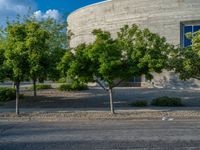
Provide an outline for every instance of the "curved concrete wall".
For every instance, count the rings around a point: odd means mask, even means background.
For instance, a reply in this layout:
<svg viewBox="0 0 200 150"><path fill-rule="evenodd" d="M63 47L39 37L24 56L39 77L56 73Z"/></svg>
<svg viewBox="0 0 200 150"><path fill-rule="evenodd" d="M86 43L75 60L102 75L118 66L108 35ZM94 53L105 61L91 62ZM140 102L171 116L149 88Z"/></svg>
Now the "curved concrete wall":
<svg viewBox="0 0 200 150"><path fill-rule="evenodd" d="M74 35L72 38L70 43L71 47L77 46L79 44L84 42L88 43L93 41L94 38L91 34L91 30L99 28L110 31L113 35L123 26L126 24L137 24L143 27L147 27L153 32L159 33L161 35L166 37L169 42L176 45L180 43L180 23L186 21L200 20L200 0L112 0L87 6L76 11L69 15L68 20L68 29L70 29Z"/></svg>
<svg viewBox="0 0 200 150"><path fill-rule="evenodd" d="M93 42L94 38L91 33L93 29L97 29L100 28L104 30L110 31L115 38L117 32L122 27L126 24L136 24L143 28L149 28L153 32L160 34L161 36L165 36L168 41L169 42L175 45L180 45L180 27L182 22L186 22L189 23L195 21L200 22L200 0L111 0L91 5L77 10L69 15L68 20L68 28L73 34L72 38L71 36L70 46L74 47L82 43L89 43ZM174 73L165 71L161 74L154 74L154 78L153 85L159 87L200 87L200 83L196 80L192 80L185 82L180 82L177 77ZM142 80L145 82L145 79Z"/></svg>

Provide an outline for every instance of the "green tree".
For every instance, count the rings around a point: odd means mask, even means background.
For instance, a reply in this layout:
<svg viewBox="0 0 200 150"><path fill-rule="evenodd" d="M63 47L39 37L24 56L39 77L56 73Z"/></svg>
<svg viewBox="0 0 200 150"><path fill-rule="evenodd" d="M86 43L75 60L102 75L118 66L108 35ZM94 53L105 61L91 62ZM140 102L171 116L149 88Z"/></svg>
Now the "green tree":
<svg viewBox="0 0 200 150"><path fill-rule="evenodd" d="M188 38L192 39L192 45L188 47L185 48L181 47L176 48L175 50L170 52L169 66L169 70L170 69L175 71L175 73L179 74L180 79L185 80L193 78L199 80L200 80L200 30L193 35L191 33L187 34Z"/></svg>
<svg viewBox="0 0 200 150"><path fill-rule="evenodd" d="M5 61L5 65L7 69L7 77L11 78L9 79L14 82L16 86L16 113L18 116L19 112L19 103L20 85L21 81L28 78L29 70L29 63L27 57L28 59L28 51L26 47L26 36L27 36L26 32L26 28L25 24L22 24L18 22L13 22L15 23L8 24L7 28L5 30L7 35L6 36L6 42Z"/></svg>
<svg viewBox="0 0 200 150"><path fill-rule="evenodd" d="M60 77L60 73L57 67L66 51L68 47L67 42L66 26L66 22L64 22L62 18L56 20L52 18L47 18L49 19L44 19L40 21L39 22L43 28L49 31L49 37L48 41L47 41L50 53L50 57L49 55L50 61L50 70L48 75L49 79L53 80L54 81L59 79Z"/></svg>
<svg viewBox="0 0 200 150"><path fill-rule="evenodd" d="M74 57L73 53L69 50L68 51L67 50L61 60L57 66L57 68L60 72L61 73L61 77L64 77L65 79L65 83L67 80L67 73L70 67L71 63L74 59Z"/></svg>
<svg viewBox="0 0 200 150"><path fill-rule="evenodd" d="M174 49L173 45L167 43L165 38L161 37L157 34L151 32L147 29L141 30L137 25L133 25L130 27L127 25L125 25L118 34L118 41L120 46L119 47L121 48L124 55L125 59L124 59L127 64L131 66L129 70L128 74L132 74L134 76L138 76L145 75L146 79L150 80L153 79L152 72L161 73L164 68L165 70L168 58L168 54L171 49Z"/></svg>
<svg viewBox="0 0 200 150"><path fill-rule="evenodd" d="M42 82L46 79L47 79L48 73L50 66L50 55L49 46L47 42L49 39L49 32L45 29L38 23L34 21L30 20L28 20L25 22L26 28L26 38L25 43L26 41L26 47L28 51L28 58L30 70L30 78L31 78L33 82L34 96L36 96L36 83L38 79L41 83Z"/></svg>
<svg viewBox="0 0 200 150"><path fill-rule="evenodd" d="M68 77L72 78L72 79L77 81L86 83L95 81L100 84L103 88L109 92L110 98L110 103L111 113L114 113L113 100L113 88L120 84L121 82L129 79L135 76L145 75L147 79L152 79L153 77L150 73L155 72L161 73L163 68L165 68L167 57L167 53L171 47L169 44L167 44L165 39L156 34L152 33L148 29L140 30L135 24L131 27L125 25L118 33L118 37L115 39L112 38L109 32L104 31L100 30L94 30L93 33L96 37L96 39L93 44L87 45L83 44L77 47L74 51L74 60L70 63L70 67L67 72Z"/></svg>
<svg viewBox="0 0 200 150"><path fill-rule="evenodd" d="M33 78L34 90L34 94L36 97L36 81L37 79L41 82L48 78L49 79L54 81L59 79L60 77L60 73L57 67L58 64L65 53L67 48L66 24L63 20L63 18L59 18L58 20L51 18L50 17L46 19L38 20L32 17L26 17L25 19L27 22L28 29L27 44L29 51L29 60L31 67L30 73L32 80Z"/></svg>
<svg viewBox="0 0 200 150"><path fill-rule="evenodd" d="M4 34L2 29L0 29L0 82L2 82L4 80L5 76L4 72L4 68L5 54L4 56L5 50L5 40L3 36L3 34Z"/></svg>
<svg viewBox="0 0 200 150"><path fill-rule="evenodd" d="M6 41L2 43L3 40L0 40L0 71L1 71L0 75L0 79L2 82L5 77L8 78L15 83L16 87L16 114L19 114L19 101L20 83L25 80L32 79L35 87L36 80L43 81L45 80L47 76L51 79L59 78L59 72L56 68L61 59L65 52L67 40L65 38L65 44L63 39L67 36L64 31L64 24L56 21L50 18L46 20L38 21L37 22L34 18L30 18L26 16L21 20L19 15L15 21L11 22L7 21L7 26L0 35L0 39L4 39ZM34 95L36 95L36 87L35 89Z"/></svg>
<svg viewBox="0 0 200 150"><path fill-rule="evenodd" d="M5 44L3 39L1 37L0 40L0 82L2 82L3 81L5 77L4 66L5 57L4 52L5 54L5 50L4 47L5 49Z"/></svg>

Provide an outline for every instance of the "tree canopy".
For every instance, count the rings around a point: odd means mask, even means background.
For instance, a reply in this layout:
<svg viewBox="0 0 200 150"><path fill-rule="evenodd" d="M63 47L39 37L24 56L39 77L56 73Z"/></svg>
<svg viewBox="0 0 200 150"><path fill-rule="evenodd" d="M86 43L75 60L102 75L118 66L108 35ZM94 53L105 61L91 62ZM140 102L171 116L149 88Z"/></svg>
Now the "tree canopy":
<svg viewBox="0 0 200 150"><path fill-rule="evenodd" d="M19 90L20 82L24 80L24 79L28 79L29 71L30 68L28 64L29 64L28 59L28 50L26 46L26 39L27 35L26 30L26 25L18 22L14 22L16 23L8 24L8 25L6 29L5 28L6 34L5 57L5 61L4 65L6 69L6 74L8 78L15 83L16 87L16 114L19 114Z"/></svg>
<svg viewBox="0 0 200 150"><path fill-rule="evenodd" d="M4 64L5 58L5 54L4 56L5 52L5 42L3 38L1 36L0 38L0 82L1 82L6 78Z"/></svg>
<svg viewBox="0 0 200 150"><path fill-rule="evenodd" d="M26 34L27 34L25 43L28 51L28 60L30 69L29 73L30 78L33 80L34 88L34 96L36 96L36 81L38 80L42 82L48 77L48 73L50 66L50 55L49 46L47 42L49 39L50 35L48 31L49 30L44 29L39 23L29 20L27 20L26 23Z"/></svg>
<svg viewBox="0 0 200 150"><path fill-rule="evenodd" d="M27 34L26 32L26 28L25 24L16 23L14 24L9 24L6 30L7 32L6 51L5 50L6 65L9 69L11 74L10 79L11 77L11 80L17 83L23 81L27 76L29 71L28 58L28 51L26 47L26 38Z"/></svg>
<svg viewBox="0 0 200 150"><path fill-rule="evenodd" d="M38 21L33 18L25 17L24 20L17 20L12 22L8 22L5 29L1 30L0 39L0 81L2 81L6 78L8 78L15 83L16 87L16 112L18 115L19 111L18 106L20 82L27 80L33 80L34 86L34 95L36 95L36 81L43 81L48 78L55 79L59 78L59 72L56 67L60 61L66 50L67 39L64 43L64 37L65 32L63 32L64 27L63 23L54 20L50 18L46 20Z"/></svg>
<svg viewBox="0 0 200 150"><path fill-rule="evenodd" d="M142 30L137 26L133 24L130 28L127 24L118 32L118 36L114 39L109 32L98 29L93 31L93 34L96 38L93 43L88 45L82 44L75 48L73 53L67 52L67 61L69 61L66 66L66 68L64 64L61 68L65 69L66 74L71 79L86 83L95 81L101 85L105 89L109 91L110 95L111 112L114 113L112 98L112 91L114 87L118 85L121 81L128 80L133 77L145 75L147 79L152 79L153 77L150 73L155 72L161 73L165 67L167 60L167 55L168 51L173 47L166 42L165 38L161 37L157 34L152 33L147 29ZM66 57L63 57L63 62L65 62ZM71 60L68 58L74 58ZM73 57L70 56L73 55Z"/></svg>
<svg viewBox="0 0 200 150"><path fill-rule="evenodd" d="M43 20L39 21L39 25L40 23L42 27L48 31L49 31L49 38L47 41L47 42L49 49L49 57L50 61L49 62L51 67L50 68L48 76L49 78L50 79L54 81L59 79L60 77L60 73L57 67L57 66L60 62L68 47L68 43L66 31L66 22L65 22L61 20L55 20L51 18L50 18Z"/></svg>
<svg viewBox="0 0 200 150"><path fill-rule="evenodd" d="M190 33L186 36L192 40L192 45L185 48L181 47L176 48L176 50L172 51L171 51L170 55L169 64L169 68L175 70L176 73L179 74L180 79L185 80L192 78L194 78L200 80L200 30L193 35Z"/></svg>

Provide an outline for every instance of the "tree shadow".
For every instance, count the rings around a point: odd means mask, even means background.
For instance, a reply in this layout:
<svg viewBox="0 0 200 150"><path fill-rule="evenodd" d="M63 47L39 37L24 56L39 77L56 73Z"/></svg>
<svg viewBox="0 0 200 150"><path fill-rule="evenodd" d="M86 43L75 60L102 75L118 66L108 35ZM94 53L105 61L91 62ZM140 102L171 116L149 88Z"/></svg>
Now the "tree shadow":
<svg viewBox="0 0 200 150"><path fill-rule="evenodd" d="M200 81L195 79L184 80L180 80L178 75L173 72L166 72L168 73L164 72L166 73L162 73L159 77L155 78L153 82L154 82L154 87L162 88L175 89L193 89L200 88Z"/></svg>
<svg viewBox="0 0 200 150"><path fill-rule="evenodd" d="M42 90L38 91L38 97L33 97L31 91L21 91L25 94L25 98L20 100L20 108L109 108L109 98L108 93L103 90L99 88L91 88L85 91L69 92L60 92L54 89L48 90ZM192 107L200 107L200 91L196 90L188 90L182 89L184 90L168 89L152 89L130 88L121 88L119 87L114 89L114 107L128 107L131 102L139 100L147 100L149 103L152 99L163 96L175 97L179 97L183 99L184 105ZM15 108L15 100L7 103L0 108Z"/></svg>

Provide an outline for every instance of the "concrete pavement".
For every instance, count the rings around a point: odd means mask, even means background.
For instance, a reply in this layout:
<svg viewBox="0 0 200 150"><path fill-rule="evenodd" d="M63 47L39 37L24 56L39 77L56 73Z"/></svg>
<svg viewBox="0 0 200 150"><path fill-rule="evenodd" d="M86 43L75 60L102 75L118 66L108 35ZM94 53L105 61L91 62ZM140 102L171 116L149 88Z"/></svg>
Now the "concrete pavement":
<svg viewBox="0 0 200 150"><path fill-rule="evenodd" d="M174 121L170 122L156 121L124 121L120 120L114 121L100 121L81 121L59 122L54 123L46 122L17 122L13 123L9 122L0 122L0 149L3 150L66 150L85 150L96 149L100 150L113 149L117 150L121 149L126 150L124 149L149 150L192 150L200 150L200 121Z"/></svg>
<svg viewBox="0 0 200 150"><path fill-rule="evenodd" d="M160 112L177 111L195 111L200 112L200 107L118 107L114 109L118 112L153 112ZM109 108L20 108L20 111L23 112L27 113L36 112L50 112L54 113L65 112L103 112L108 111L111 109ZM0 113L9 112L15 112L15 108L0 108Z"/></svg>

